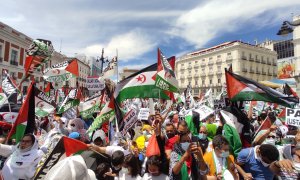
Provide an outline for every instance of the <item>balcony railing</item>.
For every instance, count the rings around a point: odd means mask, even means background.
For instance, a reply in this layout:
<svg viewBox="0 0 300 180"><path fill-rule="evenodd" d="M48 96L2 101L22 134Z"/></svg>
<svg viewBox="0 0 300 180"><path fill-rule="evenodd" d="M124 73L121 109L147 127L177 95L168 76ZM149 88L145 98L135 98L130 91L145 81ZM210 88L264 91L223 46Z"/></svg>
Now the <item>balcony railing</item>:
<svg viewBox="0 0 300 180"><path fill-rule="evenodd" d="M247 72L248 71L247 68L242 68L242 72Z"/></svg>
<svg viewBox="0 0 300 180"><path fill-rule="evenodd" d="M216 63L218 63L216 64L222 63L222 59L217 59Z"/></svg>
<svg viewBox="0 0 300 180"><path fill-rule="evenodd" d="M222 75L222 71L217 71L216 74L218 75Z"/></svg>
<svg viewBox="0 0 300 180"><path fill-rule="evenodd" d="M264 71L261 72L263 73L261 74L266 75L266 72Z"/></svg>
<svg viewBox="0 0 300 180"><path fill-rule="evenodd" d="M265 60L261 60L262 65L263 64L266 64L266 61Z"/></svg>
<svg viewBox="0 0 300 180"><path fill-rule="evenodd" d="M207 74L210 76L214 75L214 72L211 72L211 71Z"/></svg>
<svg viewBox="0 0 300 180"><path fill-rule="evenodd" d="M205 73L201 73L200 75L201 77L205 77L207 75Z"/></svg>
<svg viewBox="0 0 300 180"><path fill-rule="evenodd" d="M181 81L182 80L186 78L184 76L180 76Z"/></svg>
<svg viewBox="0 0 300 180"><path fill-rule="evenodd" d="M267 64L270 65L273 63L271 61L267 61Z"/></svg>
<svg viewBox="0 0 300 180"><path fill-rule="evenodd" d="M269 74L267 75L272 76L272 73L270 72L267 73Z"/></svg>
<svg viewBox="0 0 300 180"><path fill-rule="evenodd" d="M254 59L255 58L251 57L250 56L249 61L253 61L254 63Z"/></svg>
<svg viewBox="0 0 300 180"><path fill-rule="evenodd" d="M260 74L261 73L260 70L256 70L256 74Z"/></svg>
<svg viewBox="0 0 300 180"><path fill-rule="evenodd" d="M205 67L206 65L206 63L202 62L201 65L201 67Z"/></svg>
<svg viewBox="0 0 300 180"><path fill-rule="evenodd" d="M189 64L188 69L192 69L192 66L190 65Z"/></svg>
<svg viewBox="0 0 300 180"><path fill-rule="evenodd" d="M199 66L199 64L197 62L194 66L194 68L198 68Z"/></svg>
<svg viewBox="0 0 300 180"><path fill-rule="evenodd" d="M191 78L192 78L192 75L189 75L186 77Z"/></svg>
<svg viewBox="0 0 300 180"><path fill-rule="evenodd" d="M255 61L256 62L260 63L260 59L256 58Z"/></svg>
<svg viewBox="0 0 300 180"><path fill-rule="evenodd" d="M227 56L226 59L227 63L228 61L232 61L233 59L233 57L231 56Z"/></svg>
<svg viewBox="0 0 300 180"><path fill-rule="evenodd" d="M199 74L197 73L193 76L195 77L199 77Z"/></svg>
<svg viewBox="0 0 300 180"><path fill-rule="evenodd" d="M242 56L241 59L243 60L247 60L247 57L246 56Z"/></svg>
<svg viewBox="0 0 300 180"><path fill-rule="evenodd" d="M213 65L214 63L211 59L208 63L208 65Z"/></svg>
<svg viewBox="0 0 300 180"><path fill-rule="evenodd" d="M250 73L254 73L254 70L252 69L249 70Z"/></svg>

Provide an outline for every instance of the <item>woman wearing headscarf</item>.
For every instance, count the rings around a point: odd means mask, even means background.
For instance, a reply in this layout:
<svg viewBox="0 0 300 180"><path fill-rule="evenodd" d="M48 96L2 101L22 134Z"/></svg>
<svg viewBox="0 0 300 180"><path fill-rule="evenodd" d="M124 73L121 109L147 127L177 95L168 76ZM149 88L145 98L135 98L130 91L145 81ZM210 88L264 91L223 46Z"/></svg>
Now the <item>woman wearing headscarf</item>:
<svg viewBox="0 0 300 180"><path fill-rule="evenodd" d="M14 146L5 145L1 144L0 147L0 155L8 157L1 172L1 174L4 180L13 180L26 179L30 179L34 176L38 162L39 162L43 154L38 148L38 142L34 135L30 134L26 134L22 139L18 145Z"/></svg>

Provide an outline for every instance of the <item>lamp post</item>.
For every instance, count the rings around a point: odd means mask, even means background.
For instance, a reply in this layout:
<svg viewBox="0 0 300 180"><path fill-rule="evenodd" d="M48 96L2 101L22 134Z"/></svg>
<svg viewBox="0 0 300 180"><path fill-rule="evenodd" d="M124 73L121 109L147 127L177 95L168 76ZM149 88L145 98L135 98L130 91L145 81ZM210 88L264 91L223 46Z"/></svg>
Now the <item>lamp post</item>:
<svg viewBox="0 0 300 180"><path fill-rule="evenodd" d="M101 57L97 57L96 62L99 62L100 60L101 65L101 69L100 69L102 74L103 70L103 64L107 62L109 62L107 57L104 58L104 48L102 48L102 50Z"/></svg>
<svg viewBox="0 0 300 180"><path fill-rule="evenodd" d="M280 29L277 34L277 35L284 36L289 34L293 32L293 30L292 26L299 26L300 24L300 22L296 23L290 22L288 21L284 21Z"/></svg>

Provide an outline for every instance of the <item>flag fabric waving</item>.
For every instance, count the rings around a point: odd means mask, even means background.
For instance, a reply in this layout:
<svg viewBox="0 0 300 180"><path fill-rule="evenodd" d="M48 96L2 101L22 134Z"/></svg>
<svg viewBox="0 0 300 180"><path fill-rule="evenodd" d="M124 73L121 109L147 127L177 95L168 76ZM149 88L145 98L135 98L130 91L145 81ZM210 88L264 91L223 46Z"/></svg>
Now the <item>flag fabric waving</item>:
<svg viewBox="0 0 300 180"><path fill-rule="evenodd" d="M65 98L63 102L61 104L56 113L59 114L60 114L64 112L73 107L78 106L80 102L79 98L80 94L79 89L74 88L76 89L71 89L69 93Z"/></svg>
<svg viewBox="0 0 300 180"><path fill-rule="evenodd" d="M90 97L90 98L83 102L80 102L79 107L79 111L82 117L83 118L85 119L92 116L94 114L92 113L99 112L100 110L101 97L105 94L98 94L100 93L96 93L96 94Z"/></svg>
<svg viewBox="0 0 300 180"><path fill-rule="evenodd" d="M18 93L18 89L16 85L12 80L9 75L5 70L4 73L2 81L2 90L4 94L5 94L8 99L8 101L11 103L15 103L16 105L17 101Z"/></svg>
<svg viewBox="0 0 300 180"><path fill-rule="evenodd" d="M178 92L178 81L176 80L175 73L173 69L168 61L168 59L163 56L163 55L159 48L158 51L158 60L157 73L155 81L155 85L160 88L164 90L174 92ZM170 58L175 60L175 58L174 56Z"/></svg>
<svg viewBox="0 0 300 180"><path fill-rule="evenodd" d="M52 98L53 97L51 97L47 95L46 94L35 87L34 87L35 89L35 93L34 91L35 97L35 115L39 117L43 117L47 116L52 112L55 110L56 104Z"/></svg>
<svg viewBox="0 0 300 180"><path fill-rule="evenodd" d="M77 154L81 154L83 151L88 150L88 145L78 140L72 139L65 136L63 136L49 155L40 169L38 169L36 174L34 178L35 180L42 179L43 179L51 168L59 161L67 157Z"/></svg>
<svg viewBox="0 0 300 180"><path fill-rule="evenodd" d="M295 91L286 83L283 88L283 93L289 96L291 96L297 99L298 99L299 102L299 97Z"/></svg>
<svg viewBox="0 0 300 180"><path fill-rule="evenodd" d="M8 136L8 140L10 137L15 138L17 143L20 141L24 134L31 133L35 132L34 131L35 125L35 88L34 83L31 83L30 87L29 85L28 93L24 102L20 110L16 120Z"/></svg>
<svg viewBox="0 0 300 180"><path fill-rule="evenodd" d="M47 40L39 39L35 39L30 45L27 51L27 56L25 62L24 69L25 67L25 76L27 76L30 74L31 74L44 63L48 61L52 55L54 51L51 41Z"/></svg>
<svg viewBox="0 0 300 180"><path fill-rule="evenodd" d="M103 109L102 109L100 113L96 118L90 127L89 126L88 132L92 132L96 130L101 127L103 123L107 122L112 120L112 119L115 115L115 104L113 96L112 96L109 102L107 102Z"/></svg>
<svg viewBox="0 0 300 180"><path fill-rule="evenodd" d="M230 100L234 102L239 101L254 101L252 100L260 101L271 102L280 104L284 106L291 107L295 106L295 105L298 101L292 97L289 97L273 89L260 84L250 79L246 78L225 70L226 81L227 85L227 93Z"/></svg>
<svg viewBox="0 0 300 180"><path fill-rule="evenodd" d="M117 61L117 57L115 57L109 62L108 63L108 64L106 68L105 67L99 78L100 81L106 78L108 78L116 74L117 74L117 65L118 67Z"/></svg>
<svg viewBox="0 0 300 180"><path fill-rule="evenodd" d="M43 72L43 77L46 81L50 82L54 82L59 83L61 82L70 80L71 78L79 76L78 66L78 62L77 59L71 59L64 62L53 65L49 68L45 69Z"/></svg>
<svg viewBox="0 0 300 180"><path fill-rule="evenodd" d="M47 95L54 99L55 99L55 90L51 82L48 82L46 87L44 91L46 94Z"/></svg>

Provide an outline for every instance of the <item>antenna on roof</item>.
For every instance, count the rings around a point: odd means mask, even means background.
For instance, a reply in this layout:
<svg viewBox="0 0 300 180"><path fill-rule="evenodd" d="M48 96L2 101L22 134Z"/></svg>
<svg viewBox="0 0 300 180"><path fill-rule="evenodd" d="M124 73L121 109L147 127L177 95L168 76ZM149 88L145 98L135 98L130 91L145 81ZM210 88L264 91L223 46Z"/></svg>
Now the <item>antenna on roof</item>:
<svg viewBox="0 0 300 180"><path fill-rule="evenodd" d="M62 43L62 39L60 39L60 51L59 51L61 54Z"/></svg>

